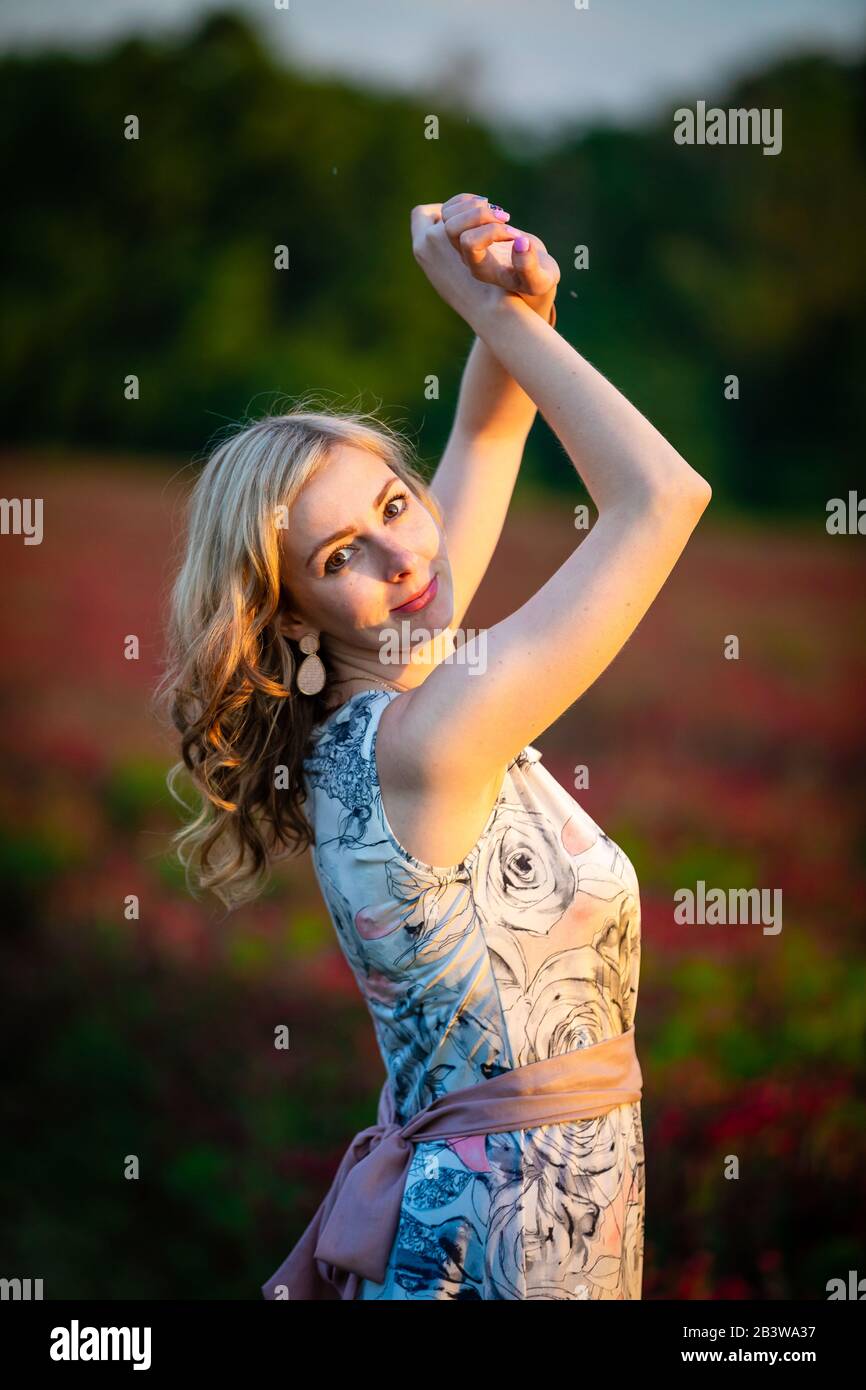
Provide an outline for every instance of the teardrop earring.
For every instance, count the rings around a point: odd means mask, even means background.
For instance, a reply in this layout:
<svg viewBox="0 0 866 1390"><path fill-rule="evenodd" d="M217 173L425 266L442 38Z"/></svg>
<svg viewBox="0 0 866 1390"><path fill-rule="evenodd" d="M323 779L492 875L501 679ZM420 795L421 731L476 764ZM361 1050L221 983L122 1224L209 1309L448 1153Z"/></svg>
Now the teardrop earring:
<svg viewBox="0 0 866 1390"><path fill-rule="evenodd" d="M308 633L301 638L299 644L301 650L307 654L298 669L296 676L296 682L298 690L307 695L313 695L319 693L325 684L326 674L324 666L319 656L315 654L319 648L319 637L314 633Z"/></svg>

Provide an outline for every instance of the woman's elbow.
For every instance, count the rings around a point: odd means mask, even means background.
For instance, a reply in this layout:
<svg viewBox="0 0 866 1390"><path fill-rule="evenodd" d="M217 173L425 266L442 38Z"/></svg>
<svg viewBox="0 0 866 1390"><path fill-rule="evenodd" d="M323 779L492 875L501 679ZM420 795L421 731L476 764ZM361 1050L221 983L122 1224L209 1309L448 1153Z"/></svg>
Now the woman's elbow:
<svg viewBox="0 0 866 1390"><path fill-rule="evenodd" d="M712 488L708 481L693 469L688 476L680 480L669 490L664 491L662 501L670 508L679 507L690 511L697 510L699 515L705 510L712 498Z"/></svg>

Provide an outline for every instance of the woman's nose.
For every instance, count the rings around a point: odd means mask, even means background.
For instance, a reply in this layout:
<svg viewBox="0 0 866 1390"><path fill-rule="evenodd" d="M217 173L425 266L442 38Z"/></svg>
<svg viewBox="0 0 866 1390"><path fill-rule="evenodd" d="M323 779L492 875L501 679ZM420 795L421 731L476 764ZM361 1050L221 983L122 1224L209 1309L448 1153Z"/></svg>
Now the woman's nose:
<svg viewBox="0 0 866 1390"><path fill-rule="evenodd" d="M387 577L391 580L398 580L412 574L417 567L417 558L413 552L399 546L386 557L386 569Z"/></svg>

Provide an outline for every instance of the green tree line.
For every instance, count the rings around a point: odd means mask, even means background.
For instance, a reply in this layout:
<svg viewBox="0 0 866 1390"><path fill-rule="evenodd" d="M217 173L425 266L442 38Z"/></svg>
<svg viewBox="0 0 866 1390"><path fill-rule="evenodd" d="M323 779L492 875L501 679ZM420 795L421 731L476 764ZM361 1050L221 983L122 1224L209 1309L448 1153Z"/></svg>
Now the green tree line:
<svg viewBox="0 0 866 1390"><path fill-rule="evenodd" d="M523 151L449 101L388 95L304 75L299 66L278 62L246 20L226 10L180 38L128 40L97 54L46 51L5 57L0 66L6 102L1 158L8 201L2 265L4 320L0 382L7 441L181 453L200 450L221 425L310 390L379 409L416 435L424 458L432 460L445 444L472 332L431 289L410 253L409 208L468 190L484 193L510 209L514 224L538 233L562 266L558 326L584 355L632 400L733 506L810 511L856 484L864 434L866 139L864 58L790 57L716 92L675 93L641 129L596 124ZM783 148L765 156L760 146L685 146L674 142L674 110L699 98L714 106L782 109ZM542 485L574 487L558 441L543 423L530 436L527 473ZM123 382L132 373L140 380L140 399L126 399ZM274 247L289 248L289 269L276 269ZM127 116L139 120L139 139L124 138ZM438 139L428 139L430 114L439 116Z"/></svg>

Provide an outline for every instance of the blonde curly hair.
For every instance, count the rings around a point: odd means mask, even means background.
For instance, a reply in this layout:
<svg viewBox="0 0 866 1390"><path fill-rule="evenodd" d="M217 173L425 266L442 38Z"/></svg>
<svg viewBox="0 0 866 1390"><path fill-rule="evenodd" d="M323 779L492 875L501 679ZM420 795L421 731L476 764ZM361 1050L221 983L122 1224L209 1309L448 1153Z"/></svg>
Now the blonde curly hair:
<svg viewBox="0 0 866 1390"><path fill-rule="evenodd" d="M234 427L213 449L190 490L183 551L170 594L164 670L154 692L154 704L180 735L180 757L165 778L172 797L194 816L170 840L184 869L188 891L196 898L200 889L211 889L229 910L257 896L266 885L272 863L287 851L302 852L316 839L305 813L302 765L312 728L325 714L329 672L326 651L320 649L327 680L319 696L298 693L292 681L304 653L277 625L282 597L280 527L306 483L327 465L334 447L348 444L379 456L442 524L441 512L415 462L414 448L402 432L369 412L347 409L310 409L306 399L285 413L270 414ZM185 769L199 797L198 807L189 807L176 788Z"/></svg>

